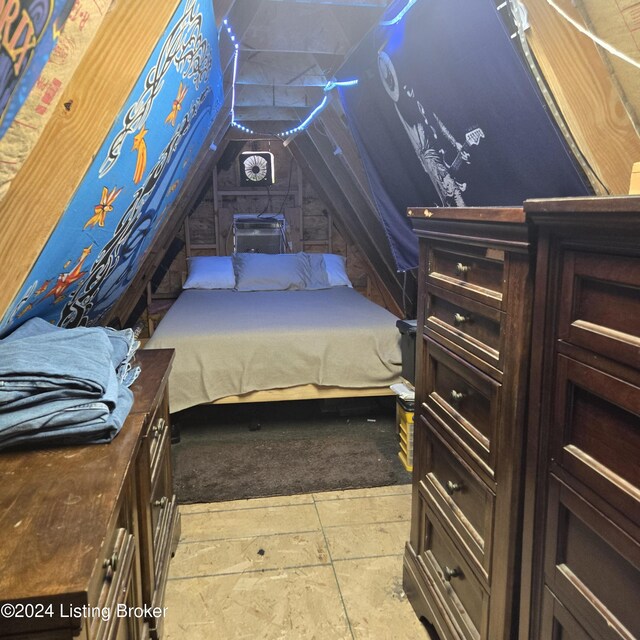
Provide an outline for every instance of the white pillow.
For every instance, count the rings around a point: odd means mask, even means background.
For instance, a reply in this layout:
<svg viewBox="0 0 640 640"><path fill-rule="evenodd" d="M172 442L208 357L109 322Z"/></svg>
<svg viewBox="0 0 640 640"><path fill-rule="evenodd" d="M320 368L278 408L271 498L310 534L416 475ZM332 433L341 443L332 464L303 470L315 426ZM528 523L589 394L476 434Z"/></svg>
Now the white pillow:
<svg viewBox="0 0 640 640"><path fill-rule="evenodd" d="M305 253L288 254L237 253L233 256L236 276L236 290L243 291L299 290L304 289L309 276L309 260Z"/></svg>
<svg viewBox="0 0 640 640"><path fill-rule="evenodd" d="M235 275L231 256L197 256L188 259L188 276L186 281L183 286L183 289L234 289L235 285Z"/></svg>
<svg viewBox="0 0 640 640"><path fill-rule="evenodd" d="M305 289L310 290L314 290L330 288L329 280L327 274L323 254L319 253L308 253L309 267L309 277L305 285Z"/></svg>
<svg viewBox="0 0 640 640"><path fill-rule="evenodd" d="M329 286L345 286L352 287L352 284L346 272L345 258L343 256L335 254L322 254L324 259L324 263L327 275Z"/></svg>

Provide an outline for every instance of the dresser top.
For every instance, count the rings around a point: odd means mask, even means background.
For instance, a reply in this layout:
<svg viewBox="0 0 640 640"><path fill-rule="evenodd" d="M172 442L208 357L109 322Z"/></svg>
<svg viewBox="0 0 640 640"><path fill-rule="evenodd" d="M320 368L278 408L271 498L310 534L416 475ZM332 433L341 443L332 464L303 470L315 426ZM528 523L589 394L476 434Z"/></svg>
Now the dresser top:
<svg viewBox="0 0 640 640"><path fill-rule="evenodd" d="M144 422L144 415L130 415L112 443L43 449L23 452L1 453L0 458L0 538L4 542L0 546L0 601L37 597L48 598L61 594L80 594L87 591L96 559L105 540L105 535L116 512L117 502L130 466L135 458Z"/></svg>
<svg viewBox="0 0 640 640"><path fill-rule="evenodd" d="M434 241L442 241L458 243L473 244L490 248L503 249L515 252L530 252L533 242L531 226L527 221L522 207L467 207L463 208L453 207L411 207L406 211L416 236Z"/></svg>
<svg viewBox="0 0 640 640"><path fill-rule="evenodd" d="M153 407L157 406L166 385L173 358L175 353L173 349L142 349L137 352L133 362L133 366L140 366L142 371L141 375L131 387L134 394L134 402L131 413L136 414L140 413L149 414Z"/></svg>
<svg viewBox="0 0 640 640"><path fill-rule="evenodd" d="M640 195L626 196L602 196L567 198L531 199L524 201L524 210L526 214L546 213L587 215L592 214L601 214L610 215L618 213L628 213L640 216Z"/></svg>
<svg viewBox="0 0 640 640"><path fill-rule="evenodd" d="M142 368L141 375L131 388L134 393L135 403L121 430L111 443L50 448L0 453L0 564L0 601L15 601L28 598L34 603L66 594L74 594L81 599L88 587L107 532L113 524L124 483L137 455L149 411L167 377L174 350L144 350L135 359Z"/></svg>
<svg viewBox="0 0 640 640"><path fill-rule="evenodd" d="M511 223L521 223L525 222L525 214L522 207L409 207L407 210L407 216L411 219L414 224L420 220L436 220L482 222Z"/></svg>

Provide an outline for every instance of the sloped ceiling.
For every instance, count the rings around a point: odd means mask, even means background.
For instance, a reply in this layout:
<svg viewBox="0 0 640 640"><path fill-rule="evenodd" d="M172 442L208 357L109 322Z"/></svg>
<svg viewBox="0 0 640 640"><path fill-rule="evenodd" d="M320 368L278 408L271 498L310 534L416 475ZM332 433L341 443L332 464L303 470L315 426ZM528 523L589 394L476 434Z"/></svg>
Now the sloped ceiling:
<svg viewBox="0 0 640 640"><path fill-rule="evenodd" d="M383 0L214 0L214 4L221 29L220 43L226 90L226 108L231 109L234 68L234 42L227 36L225 19L239 46L236 76L235 121L261 135L291 129L304 120L323 95L323 88L362 39L375 25L390 2ZM586 36L578 32L545 0L521 0L530 17L526 37L566 129L583 157L595 194L626 194L633 161L640 160L640 141L615 78L611 76L608 57ZM344 224L377 271L391 294L401 302L404 292L373 204L367 179L338 101L330 99L329 106L317 116L312 127L287 138L288 147L325 201L337 203ZM214 164L226 148L227 120L212 138L218 147L201 163L199 175L193 175L196 193L210 180ZM117 312L120 317L126 317L133 301L142 291L142 277L130 299ZM580 21L580 17L571 0L555 0L555 4ZM613 0L580 0L579 6L608 4L612 10L620 4ZM176 232L182 219L175 218L166 232L165 249ZM610 44L632 53L627 44L609 30ZM150 258L143 272L148 278L160 260ZM630 20L634 18L633 2L622 13ZM494 0L501 13L510 11L505 2ZM585 14L581 23L588 29L592 26ZM243 132L237 129L232 138L242 138ZM186 198L182 214L190 207ZM243 134L249 141L253 134ZM509 0L510 7L519 3Z"/></svg>
<svg viewBox="0 0 640 640"><path fill-rule="evenodd" d="M339 102L323 90L366 33L378 22L389 0L214 0L215 17L221 32L218 40L223 81L218 112L192 152L189 173L175 186L170 206L156 226L153 244L146 249L126 292L100 321L125 321L172 241L183 219L211 178L216 162L225 150L233 103L237 123L262 135L290 130L300 124L327 94L330 102L307 130L283 137L289 149L323 198L335 204L343 223L397 301L404 291L375 211L357 150L347 128ZM70 76L40 87L48 117L29 153L17 159L12 152L1 157L2 162L21 166L0 200L0 317L9 309L91 165L176 10L181 1L139 3L92 0L95 11L94 29L80 46L56 49L57 55L75 59ZM524 0L534 18L528 36L538 62L582 151L587 152L603 186L601 192L624 193L630 171L630 159L640 160L638 137L617 88L625 85L620 69L612 79L610 61L591 41L567 32L567 26L545 0ZM614 38L617 31L604 29L594 9L600 3L581 0L578 4L588 28L592 19L602 36ZM82 3L76 3L69 27L89 29ZM579 83L571 81L577 60L589 76ZM85 203L90 213L99 202L95 198ZM571 48L567 55L557 55L556 46ZM182 0L204 6L212 0ZM237 129L233 138L254 135ZM564 8L571 8L571 0L557 0ZM51 34L56 37L58 25L52 24ZM224 19L236 40L229 38ZM237 67L234 63L236 43L238 47ZM604 144L611 135L616 144Z"/></svg>
<svg viewBox="0 0 640 640"><path fill-rule="evenodd" d="M388 5L390 0L214 0L215 14L220 27L220 57L224 75L225 105L208 141L202 162L196 162L189 191L184 194L179 214L170 219L162 231L156 253L149 256L126 298L113 311L114 317L127 318L143 291L144 283L154 272L196 198L211 181L216 163L225 151L229 140L247 139L280 133L296 127L308 117L325 96L324 87L336 74L348 56L376 23ZM314 126L297 135L281 136L309 181L325 201L333 204L335 214L380 277L389 294L401 309L408 290L412 296L411 275L407 286L403 274L398 274L384 231L376 213L356 147L345 124L337 95L330 94L328 105L314 121ZM233 104L235 121L255 133L248 133L230 125L229 113ZM237 64L235 60L235 42L238 46ZM235 96L232 90L235 72Z"/></svg>
<svg viewBox="0 0 640 640"><path fill-rule="evenodd" d="M589 31L607 43L614 43L620 54L640 63L640 4L633 0L620 2L616 0L576 0L575 4L580 12ZM603 49L600 53L610 67L614 78L618 84L623 102L634 124L636 131L640 132L640 84L638 80L639 69L621 57Z"/></svg>
<svg viewBox="0 0 640 640"><path fill-rule="evenodd" d="M232 3L227 2L215 3L218 17L226 21L240 47L236 73L235 113L237 121L258 132L279 132L298 125L322 99L324 87L342 65L346 57L373 26L387 4L387 0L327 0L301 1L263 0L238 0ZM232 62L233 43L223 29L220 40L222 60L227 54ZM233 63L227 68L226 79L231 82L233 74Z"/></svg>
<svg viewBox="0 0 640 640"><path fill-rule="evenodd" d="M222 105L223 92L217 45L217 31L211 3L194 0L172 0L161 3L94 3L101 23L67 84L58 78L56 95L44 92L51 115L36 143L12 181L0 204L2 269L0 273L0 335L35 314L64 326L101 322L126 289L163 220L169 214L216 114ZM78 21L86 26L92 16L77 2L63 27L51 20L40 42L54 42L47 64L60 65L60 30ZM41 103L31 104L18 90L14 99L22 104L13 124L24 127L23 112L26 108L38 113ZM6 41L0 51L2 65L13 53ZM42 76L26 89L41 94ZM53 6L59 0L40 0L38 8ZM11 165L17 154L4 159ZM26 1L24 11L36 5Z"/></svg>

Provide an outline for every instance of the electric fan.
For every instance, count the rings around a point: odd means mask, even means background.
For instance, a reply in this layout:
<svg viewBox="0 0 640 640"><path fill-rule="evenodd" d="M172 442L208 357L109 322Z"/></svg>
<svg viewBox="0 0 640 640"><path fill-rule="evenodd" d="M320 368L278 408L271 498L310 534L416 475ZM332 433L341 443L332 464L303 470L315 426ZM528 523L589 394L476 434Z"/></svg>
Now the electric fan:
<svg viewBox="0 0 640 640"><path fill-rule="evenodd" d="M268 186L274 184L274 155L270 152L243 152L239 155L241 184L244 186Z"/></svg>

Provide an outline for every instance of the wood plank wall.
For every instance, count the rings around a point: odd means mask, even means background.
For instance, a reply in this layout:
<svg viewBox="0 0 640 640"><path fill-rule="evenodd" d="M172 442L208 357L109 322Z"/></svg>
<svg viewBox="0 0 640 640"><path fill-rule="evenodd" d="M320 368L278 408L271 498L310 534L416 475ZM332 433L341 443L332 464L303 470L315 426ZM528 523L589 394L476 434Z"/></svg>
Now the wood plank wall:
<svg viewBox="0 0 640 640"><path fill-rule="evenodd" d="M92 43L68 85L37 144L22 168L12 182L9 192L0 205L1 232L0 237L0 251L3 267L0 271L0 317L6 311L23 284L32 267L93 160L94 153L109 132L114 120L135 84L143 67L177 7L178 0L162 2L117 2L105 18ZM72 105L69 109L64 108L65 103Z"/></svg>
<svg viewBox="0 0 640 640"><path fill-rule="evenodd" d="M289 151L277 141L247 142L244 150L271 151L275 155L276 183L270 188L271 196L263 189L241 188L237 160L233 160L229 168L216 173L216 179L189 213L188 220L188 237L183 226L176 236L184 245L168 267L158 286L149 291L147 311L141 316L144 321L151 315L152 323L157 324L179 293L187 271L187 251L192 255L229 255L233 252L232 219L233 213L284 213L287 220L291 250L324 253L335 253L345 256L348 274L356 290L375 302L399 315L401 311L385 289L375 271L340 224L339 218L317 194L310 183L304 180L302 173Z"/></svg>
<svg viewBox="0 0 640 640"><path fill-rule="evenodd" d="M600 194L627 194L632 164L640 159L640 139L614 85L609 69L596 45L586 36L579 32L553 9L545 0L525 0L531 27L526 33L528 41L545 78L577 144L603 185L602 189L595 189ZM555 0L559 7L579 23L585 24L570 0Z"/></svg>

